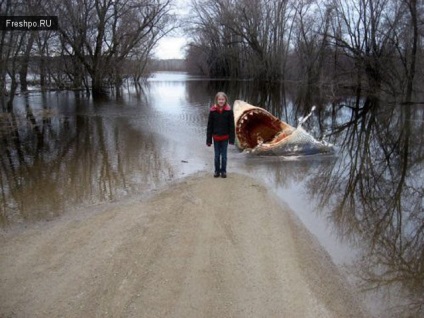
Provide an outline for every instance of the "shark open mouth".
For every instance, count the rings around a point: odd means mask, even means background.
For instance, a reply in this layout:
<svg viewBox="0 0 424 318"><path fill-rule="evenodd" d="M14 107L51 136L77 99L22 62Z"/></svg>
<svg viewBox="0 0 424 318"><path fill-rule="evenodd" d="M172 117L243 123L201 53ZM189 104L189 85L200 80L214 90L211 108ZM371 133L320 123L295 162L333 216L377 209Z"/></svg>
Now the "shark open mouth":
<svg viewBox="0 0 424 318"><path fill-rule="evenodd" d="M318 141L300 127L296 128L282 121L267 111L259 107L254 106L242 101L238 100L234 102L234 114L237 142L238 147L251 153L262 155L292 155L322 153L334 152L333 146L327 143Z"/></svg>
<svg viewBox="0 0 424 318"><path fill-rule="evenodd" d="M234 107L235 111L235 117L239 117L235 124L236 126L236 133L239 143L242 148L254 148L259 145L268 144L270 145L278 141L291 134L294 128L284 123L265 110L237 100ZM236 115L236 110L240 111L240 107L242 110L239 116Z"/></svg>

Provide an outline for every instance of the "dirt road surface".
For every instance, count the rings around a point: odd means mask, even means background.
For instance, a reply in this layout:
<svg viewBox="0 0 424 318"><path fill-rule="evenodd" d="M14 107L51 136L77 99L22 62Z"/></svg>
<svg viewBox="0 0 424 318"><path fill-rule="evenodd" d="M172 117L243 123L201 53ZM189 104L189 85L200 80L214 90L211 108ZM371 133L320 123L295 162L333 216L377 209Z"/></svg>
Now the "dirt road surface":
<svg viewBox="0 0 424 318"><path fill-rule="evenodd" d="M282 204L260 184L249 177L230 173L227 179L215 179L209 175L196 175L174 184L148 199L134 199L98 207L99 212L67 217L17 230L4 231L0 238L0 317L235 317L366 317L349 287L329 257L314 239L293 216L289 209Z"/></svg>

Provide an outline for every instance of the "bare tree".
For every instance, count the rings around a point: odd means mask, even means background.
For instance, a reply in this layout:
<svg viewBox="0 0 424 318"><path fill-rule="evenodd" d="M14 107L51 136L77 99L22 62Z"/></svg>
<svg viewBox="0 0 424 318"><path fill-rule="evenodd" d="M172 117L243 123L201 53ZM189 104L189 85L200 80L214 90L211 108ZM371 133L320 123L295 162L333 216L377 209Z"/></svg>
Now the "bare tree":
<svg viewBox="0 0 424 318"><path fill-rule="evenodd" d="M365 104L367 106L377 101L382 90L383 86L391 81L388 70L395 60L393 41L396 29L399 20L402 15L402 10L398 7L390 6L390 0L383 0L371 1L367 0L353 1L349 1L333 0L333 7L336 13L332 23L336 23L332 30L343 30L341 33L333 34L335 45L343 49L345 54L350 57L354 61L356 76L357 107L359 107L359 100L363 91L368 97Z"/></svg>
<svg viewBox="0 0 424 318"><path fill-rule="evenodd" d="M199 63L203 64L203 60L207 66L204 70L208 75L214 77L231 76L232 71L237 73L238 65L234 65L230 62L231 58L229 47L233 45L227 27L222 22L224 18L222 10L223 8L222 2L218 1L210 1L206 2L194 1L192 10L195 18L192 19L192 30L194 40L189 49L189 59L192 64ZM197 55L198 58L190 59ZM199 61L199 56L202 59Z"/></svg>
<svg viewBox="0 0 424 318"><path fill-rule="evenodd" d="M0 47L1 61L0 67L1 77L0 81L2 106L7 111L11 111L13 106L13 102L18 86L18 81L17 77L21 68L22 59L21 56L25 55L24 52L28 51L28 33L24 31L12 31L2 30L1 35L1 43ZM2 15L19 15L25 13L25 3L18 1L13 1L8 0L0 2ZM10 80L10 85L6 84L8 79ZM6 89L8 85L10 89Z"/></svg>
<svg viewBox="0 0 424 318"><path fill-rule="evenodd" d="M247 0L238 1L224 0L213 1L209 0L194 0L192 3L194 15L191 19L193 39L191 46L192 51L200 51L206 58L206 63L209 67L210 76L243 77L251 77L262 80L269 81L280 80L284 75L291 35L293 14L293 8L289 0L263 0L259 1Z"/></svg>
<svg viewBox="0 0 424 318"><path fill-rule="evenodd" d="M159 38L163 36L172 29L170 22L170 1L150 0L141 2L134 0L66 0L61 2L59 13L61 23L60 30L66 53L70 55L74 55L83 66L90 76L93 96L100 96L105 94L104 85L105 78L109 77L119 85L120 81L119 66L125 59L137 50L151 51L152 43L156 43Z"/></svg>
<svg viewBox="0 0 424 318"><path fill-rule="evenodd" d="M332 11L331 7L323 3L318 7L314 1L303 0L305 1L299 1L296 5L296 14L294 23L295 27L295 32L294 51L297 62L296 70L300 88L298 92L297 103L311 106L312 102L312 94L316 98L321 95L320 88L323 84L323 68L329 46L328 37Z"/></svg>
<svg viewBox="0 0 424 318"><path fill-rule="evenodd" d="M310 104L312 97L321 96L323 87L329 87L327 95L331 95L335 100L339 90L347 87L352 88L356 98L355 108L359 110L364 106L378 105L378 100L382 97L396 97L402 95L401 101L409 103L418 89L416 77L422 63L422 47L424 6L415 0L330 0L326 1L306 0L297 1L285 0L215 0L192 0L193 14L191 21L192 42L189 47L189 67L212 76L254 78L261 81L274 81L295 80L300 81L299 103Z"/></svg>

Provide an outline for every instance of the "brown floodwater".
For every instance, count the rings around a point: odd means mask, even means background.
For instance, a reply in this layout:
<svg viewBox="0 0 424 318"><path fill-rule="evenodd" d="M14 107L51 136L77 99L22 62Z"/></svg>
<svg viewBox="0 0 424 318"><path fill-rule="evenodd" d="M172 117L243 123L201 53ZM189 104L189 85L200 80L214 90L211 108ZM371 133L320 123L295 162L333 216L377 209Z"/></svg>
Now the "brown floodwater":
<svg viewBox="0 0 424 318"><path fill-rule="evenodd" d="M213 149L205 146L205 130L209 108L216 91L224 90L232 101L239 99L263 107L295 127L299 118L309 113L310 109L294 105L289 91L263 89L250 82L213 81L188 76L183 73L157 73L137 90L131 86L123 88L122 97L96 102L79 92L35 92L15 98L14 113L0 113L0 225L3 230L51 220L63 215L91 211L86 207L97 207L128 198L147 196L168 183L200 171L213 171ZM350 107L353 102L347 97L341 104L320 106L303 127L317 139L324 138L336 146L337 153L333 155L278 157L253 157L230 146L228 169L253 176L266 184L315 236L352 283L377 291L362 295L376 316L417 317L424 315L424 187L424 144L422 136L424 129L424 107L384 104L355 113Z"/></svg>

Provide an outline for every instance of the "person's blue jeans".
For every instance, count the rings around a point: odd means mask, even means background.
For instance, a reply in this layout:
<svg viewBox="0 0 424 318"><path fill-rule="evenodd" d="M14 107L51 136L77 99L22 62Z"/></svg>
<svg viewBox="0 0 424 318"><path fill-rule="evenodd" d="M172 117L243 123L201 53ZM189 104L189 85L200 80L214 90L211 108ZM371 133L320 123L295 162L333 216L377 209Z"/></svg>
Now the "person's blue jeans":
<svg viewBox="0 0 424 318"><path fill-rule="evenodd" d="M228 140L223 140L225 141L214 141L214 152L215 156L214 158L215 168L215 172L218 173L226 173L227 159Z"/></svg>

